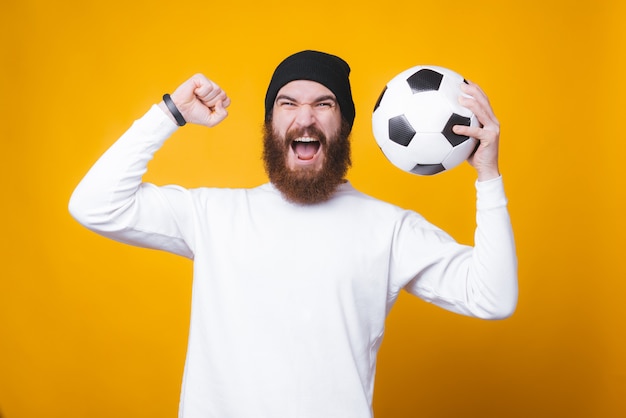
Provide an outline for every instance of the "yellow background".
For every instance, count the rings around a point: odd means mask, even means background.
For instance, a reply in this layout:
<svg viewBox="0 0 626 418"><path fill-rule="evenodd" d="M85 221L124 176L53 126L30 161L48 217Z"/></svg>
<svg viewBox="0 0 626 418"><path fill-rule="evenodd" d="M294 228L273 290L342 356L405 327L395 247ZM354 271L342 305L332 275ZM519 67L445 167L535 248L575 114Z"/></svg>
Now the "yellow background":
<svg viewBox="0 0 626 418"><path fill-rule="evenodd" d="M96 236L73 222L66 209L70 193L91 164L132 122L194 72L203 72L218 82L232 97L229 119L212 131L192 125L178 132L151 163L148 181L186 185L253 186L266 180L260 159L260 131L264 91L274 66L288 54L310 47L338 54L350 62L358 117L354 126L352 182L363 191L419 212L464 242L471 243L474 224L474 173L467 164L435 177L410 176L391 166L378 150L371 135L370 112L384 84L397 73L416 64L436 64L452 68L485 88L502 124L501 163L518 245L520 290L519 309L509 321L486 322L450 314L405 295L391 313L380 356L374 403L377 417L626 417L626 305L624 159L625 59L624 2L618 0L430 1L365 2L356 0L326 2L246 1L20 0L0 5L0 174L2 179L0 301L0 412L4 418L175 417L187 337L191 262L171 255L129 247Z"/></svg>

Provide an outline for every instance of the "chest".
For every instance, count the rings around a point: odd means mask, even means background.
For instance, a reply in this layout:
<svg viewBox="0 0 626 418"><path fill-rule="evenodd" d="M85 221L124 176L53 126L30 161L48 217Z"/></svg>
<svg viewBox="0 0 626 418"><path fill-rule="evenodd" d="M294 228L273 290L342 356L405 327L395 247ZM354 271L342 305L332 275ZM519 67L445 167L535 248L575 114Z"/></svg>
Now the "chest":
<svg viewBox="0 0 626 418"><path fill-rule="evenodd" d="M390 251L393 231L388 222L352 207L298 208L253 204L248 202L218 209L223 213L199 220L196 243L196 269L201 269L204 277L211 277L210 287L218 286L220 293L229 292L258 299L262 295L275 301L282 300L305 311L307 303L313 309L333 304L340 300L343 304L376 306L383 310L388 299Z"/></svg>

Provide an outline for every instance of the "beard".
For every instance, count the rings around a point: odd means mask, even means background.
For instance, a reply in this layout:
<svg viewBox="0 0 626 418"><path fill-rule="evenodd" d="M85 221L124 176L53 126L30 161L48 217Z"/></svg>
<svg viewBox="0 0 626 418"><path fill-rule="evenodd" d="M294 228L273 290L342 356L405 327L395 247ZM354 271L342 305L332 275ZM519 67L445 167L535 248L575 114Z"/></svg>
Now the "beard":
<svg viewBox="0 0 626 418"><path fill-rule="evenodd" d="M339 185L345 182L345 176L351 164L351 153L349 137L351 128L344 120L339 130L331 138L327 138L321 131L314 127L306 128L307 134L318 139L324 150L324 160L322 168L318 170L301 168L297 170L290 169L287 165L287 155L294 139L304 135L302 130L289 131L284 137L274 132L271 120L265 122L264 129L264 146L263 157L265 168L271 182L282 194L285 199L295 204L312 204L319 203L329 200Z"/></svg>

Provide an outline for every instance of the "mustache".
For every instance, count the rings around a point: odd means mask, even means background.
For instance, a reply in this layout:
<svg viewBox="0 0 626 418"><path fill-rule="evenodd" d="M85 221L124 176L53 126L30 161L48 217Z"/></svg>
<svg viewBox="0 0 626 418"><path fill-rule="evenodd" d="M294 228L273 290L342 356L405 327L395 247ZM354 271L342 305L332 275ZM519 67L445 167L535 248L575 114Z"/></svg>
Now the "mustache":
<svg viewBox="0 0 626 418"><path fill-rule="evenodd" d="M302 137L310 137L315 139L319 141L321 145L325 146L327 143L327 138L325 134L318 128L314 126L299 128L295 128L291 130L286 133L284 138L285 146L289 147L295 139Z"/></svg>

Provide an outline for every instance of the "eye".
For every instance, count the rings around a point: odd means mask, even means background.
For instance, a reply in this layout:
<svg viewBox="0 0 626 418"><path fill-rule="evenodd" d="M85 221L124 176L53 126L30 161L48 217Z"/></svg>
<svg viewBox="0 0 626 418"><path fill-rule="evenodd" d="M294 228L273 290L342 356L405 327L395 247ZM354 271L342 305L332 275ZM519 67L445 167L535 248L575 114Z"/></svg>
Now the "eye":
<svg viewBox="0 0 626 418"><path fill-rule="evenodd" d="M324 102L320 102L315 105L319 108L327 108L329 109L334 107L335 105L335 103L331 101L322 101Z"/></svg>
<svg viewBox="0 0 626 418"><path fill-rule="evenodd" d="M278 105L282 107L295 107L296 105L294 102L285 100L282 100L278 102Z"/></svg>

